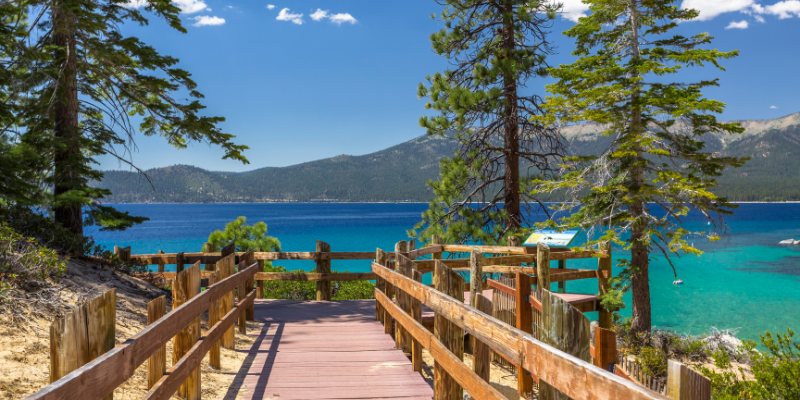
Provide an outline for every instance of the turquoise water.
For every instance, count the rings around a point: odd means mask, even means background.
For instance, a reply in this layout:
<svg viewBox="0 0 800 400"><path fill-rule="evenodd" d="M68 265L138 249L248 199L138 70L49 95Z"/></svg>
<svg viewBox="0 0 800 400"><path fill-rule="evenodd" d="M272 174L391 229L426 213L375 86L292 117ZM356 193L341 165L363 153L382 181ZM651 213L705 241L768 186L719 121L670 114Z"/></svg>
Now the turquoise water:
<svg viewBox="0 0 800 400"><path fill-rule="evenodd" d="M741 337L754 338L765 330L785 330L788 326L800 331L800 248L778 246L776 242L788 238L800 238L800 204L742 204L735 214L726 218L726 226L720 241L712 242L699 238L694 244L706 252L701 256L684 256L674 260L684 285L674 287L672 271L663 258L654 256L651 271L653 318L656 326L692 334L702 334L713 328L736 329ZM330 243L333 251L371 251L378 247L391 250L395 242L406 237L406 231L415 224L426 205L409 203L396 204L322 203L267 203L261 204L127 204L117 206L134 214L150 217L150 221L122 232L89 231L100 245L110 248L114 245L131 246L134 253L198 251L210 232L240 215L246 216L250 222L262 220L268 223L270 234L278 237L286 251L314 251L316 239ZM369 261L342 261L333 261L333 269L340 271L364 271L369 269ZM596 282L590 281L568 283L568 291L590 293L596 291ZM310 261L281 262L289 268L312 268ZM593 266L589 261L574 261L568 267ZM698 219L690 222L695 228L706 229L705 224ZM625 256L618 250L614 256Z"/></svg>

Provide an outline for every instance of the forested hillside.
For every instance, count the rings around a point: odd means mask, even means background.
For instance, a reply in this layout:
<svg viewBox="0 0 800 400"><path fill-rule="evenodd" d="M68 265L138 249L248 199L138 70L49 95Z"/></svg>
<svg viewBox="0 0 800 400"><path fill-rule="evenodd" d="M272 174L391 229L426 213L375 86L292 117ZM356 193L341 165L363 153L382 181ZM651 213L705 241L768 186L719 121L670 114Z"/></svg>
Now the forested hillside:
<svg viewBox="0 0 800 400"><path fill-rule="evenodd" d="M455 145L452 140L440 138L420 137L375 153L358 156L345 155L281 168L265 168L239 173L207 171L196 167L180 165L146 171L152 186L143 175L126 171L107 171L101 187L110 189L114 194L106 199L110 202L210 202L265 201L427 201L431 196L425 182L438 176L438 163L441 158L452 155ZM783 118L763 121L742 121L747 131L740 135L725 137L709 135L706 140L709 149L731 155L752 157L743 168L728 171L720 180L719 193L739 201L769 201L800 200L800 112ZM589 126L570 127L563 131L572 152L582 154L599 152L608 145L608 138L597 136L598 127Z"/></svg>

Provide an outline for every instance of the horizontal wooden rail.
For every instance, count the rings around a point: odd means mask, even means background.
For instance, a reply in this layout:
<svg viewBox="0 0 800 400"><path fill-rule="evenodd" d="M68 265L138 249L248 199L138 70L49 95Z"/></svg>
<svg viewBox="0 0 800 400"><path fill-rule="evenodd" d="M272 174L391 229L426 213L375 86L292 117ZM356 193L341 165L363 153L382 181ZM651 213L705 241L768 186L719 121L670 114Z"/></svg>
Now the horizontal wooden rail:
<svg viewBox="0 0 800 400"><path fill-rule="evenodd" d="M277 260L371 260L374 258L374 252L254 252L254 260L272 261ZM178 253L156 253L154 254L136 254L130 255L129 260L145 264L176 264L178 261ZM220 252L187 252L183 254L183 263L190 264L199 261L205 264L209 264L218 261L222 256ZM236 255L243 255L243 252L237 252Z"/></svg>
<svg viewBox="0 0 800 400"><path fill-rule="evenodd" d="M205 355L211 348L214 343L221 338L225 331L236 322L243 308L255 300L256 291L252 290L245 298L235 304L235 306L218 322L211 327L207 332L173 367L168 370L166 375L159 380L151 389L147 394L146 399L158 399L165 400L170 399L184 381L194 369L198 367Z"/></svg>
<svg viewBox="0 0 800 400"><path fill-rule="evenodd" d="M75 399L73 400L103 398L133 375L137 367L145 361L168 341L205 312L213 302L241 285L257 272L258 264L255 263L245 269L218 282L161 318L121 344L61 378L27 398L33 400Z"/></svg>
<svg viewBox="0 0 800 400"><path fill-rule="evenodd" d="M426 328L404 311L380 290L375 288L375 299L391 317L405 329L423 347L429 351L436 362L447 371L449 375L475 399L507 399L489 383L485 381L479 376L459 358L449 351L447 347Z"/></svg>
<svg viewBox="0 0 800 400"><path fill-rule="evenodd" d="M532 336L497 319L472 308L444 294L391 270L380 264L373 263L372 270L382 279L397 289L403 291L455 324L499 354L534 373L541 379L571 398L592 400L611 399L667 399L661 395L647 390L580 359L539 341Z"/></svg>
<svg viewBox="0 0 800 400"><path fill-rule="evenodd" d="M260 272L255 275L255 280L260 281L343 281L366 280L377 280L377 275L373 273L361 273L339 272L324 273L306 272Z"/></svg>

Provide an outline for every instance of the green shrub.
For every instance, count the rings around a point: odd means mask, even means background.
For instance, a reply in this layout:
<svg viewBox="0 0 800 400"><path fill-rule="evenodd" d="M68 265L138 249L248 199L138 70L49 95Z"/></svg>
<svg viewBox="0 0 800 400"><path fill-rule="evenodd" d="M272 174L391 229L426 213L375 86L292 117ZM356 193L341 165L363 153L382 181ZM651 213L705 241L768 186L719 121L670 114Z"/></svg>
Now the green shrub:
<svg viewBox="0 0 800 400"><path fill-rule="evenodd" d="M760 337L762 345L766 351L757 351L753 342L746 342L742 351L749 355L753 379L745 380L743 372L740 368L739 373L731 370L730 355L724 351L718 351L714 353L715 366L723 371L715 371L708 368L702 368L701 372L711 380L713 399L733 400L731 399L774 400L800 399L800 344L794 338L794 332L789 328L785 334L774 334L767 332Z"/></svg>
<svg viewBox="0 0 800 400"><path fill-rule="evenodd" d="M268 225L262 221L257 222L251 225L247 224L246 216L239 216L233 221L227 224L223 230L215 230L209 236L207 242L217 251L231 243L235 243L236 251L250 251L265 252L280 251L281 246L280 242L277 238L267 235L268 231Z"/></svg>
<svg viewBox="0 0 800 400"><path fill-rule="evenodd" d="M334 282L332 300L338 300L370 299L374 298L374 285L368 281L344 281L340 282Z"/></svg>
<svg viewBox="0 0 800 400"><path fill-rule="evenodd" d="M35 238L23 236L7 225L0 223L0 298L12 288L17 288L30 291L47 285L49 279L58 277L66 271L66 262L60 258L54 250L41 245Z"/></svg>
<svg viewBox="0 0 800 400"><path fill-rule="evenodd" d="M662 377L666 376L667 366L667 357L663 350L653 347L645 346L640 348L637 355L638 361L645 373L655 377Z"/></svg>

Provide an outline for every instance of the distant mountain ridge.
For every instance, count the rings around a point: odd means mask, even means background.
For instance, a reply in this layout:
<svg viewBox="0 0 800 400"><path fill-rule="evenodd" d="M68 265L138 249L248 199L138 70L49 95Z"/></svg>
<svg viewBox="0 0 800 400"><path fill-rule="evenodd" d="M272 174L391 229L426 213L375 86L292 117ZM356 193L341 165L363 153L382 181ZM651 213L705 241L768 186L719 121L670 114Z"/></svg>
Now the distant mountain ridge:
<svg viewBox="0 0 800 400"><path fill-rule="evenodd" d="M438 178L439 160L454 153L456 145L452 139L423 136L377 152L359 156L343 155L285 167L268 167L245 172L226 172L208 171L194 166L180 165L146 170L150 183L143 175L127 171L107 171L99 186L111 190L113 194L105 199L109 202L248 202L283 201L427 201L432 197L426 181ZM729 155L753 157L744 167L727 171L719 181L718 193L738 201L777 201L800 200L800 112L771 120L750 120L740 121L747 131L740 135L709 135L704 139L709 150ZM608 145L608 138L598 134L601 128L595 125L579 125L561 129L573 153L596 153Z"/></svg>

